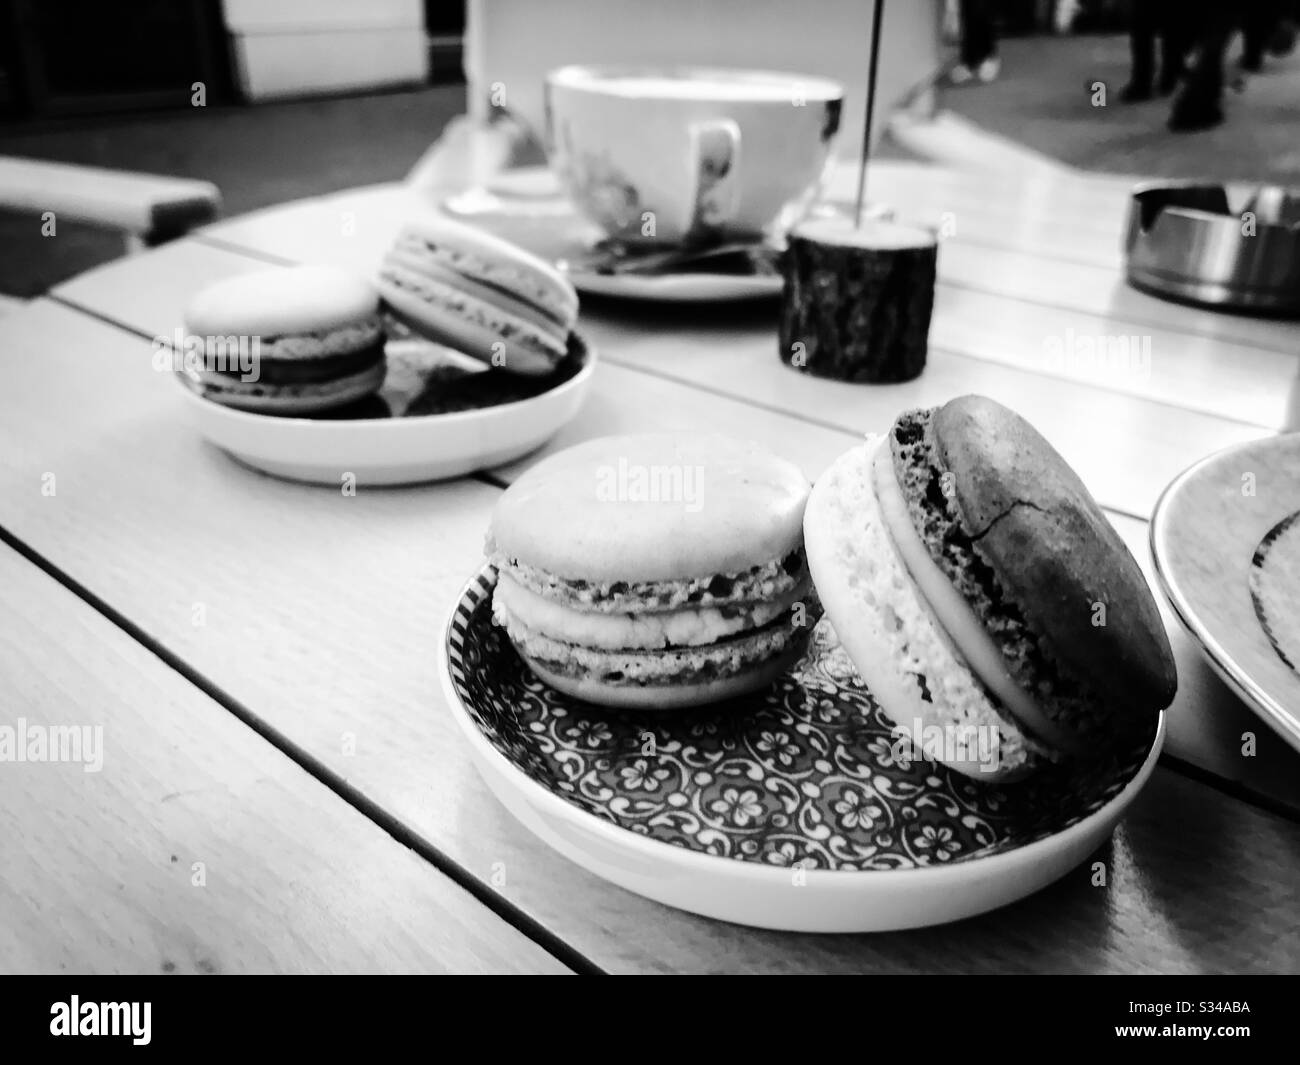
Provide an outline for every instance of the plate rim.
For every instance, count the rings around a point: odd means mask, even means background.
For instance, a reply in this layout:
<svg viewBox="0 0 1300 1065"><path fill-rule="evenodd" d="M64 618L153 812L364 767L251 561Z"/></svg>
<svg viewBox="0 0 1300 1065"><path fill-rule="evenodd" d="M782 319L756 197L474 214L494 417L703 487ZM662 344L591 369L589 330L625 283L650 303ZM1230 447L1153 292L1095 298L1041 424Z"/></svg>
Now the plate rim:
<svg viewBox="0 0 1300 1065"><path fill-rule="evenodd" d="M574 375L553 388L537 395L469 410L386 418L332 419L300 416L267 414L229 406L203 396L183 380L183 372L172 371L177 385L198 410L206 412L213 408L237 421L245 424L293 426L308 432L337 433L356 432L360 426L380 432L410 431L435 424L463 423L492 418L498 412L517 412L521 407L547 400L557 400L578 389L585 388L594 374L598 359L597 348L576 328L570 335L582 348L585 354L584 364Z"/></svg>
<svg viewBox="0 0 1300 1065"><path fill-rule="evenodd" d="M789 883L791 868L707 854L646 837L588 814L518 770L486 737L471 718L456 689L450 670L449 647L460 609L471 589L490 573L491 586L495 586L495 568L486 561L459 588L450 605L437 648L436 665L442 692L476 759L485 760L535 807L541 806L547 814L573 824L597 836L609 846L630 848L639 858L686 865L685 872L707 872L776 885ZM808 884L842 885L853 876L889 877L893 880L872 879L874 885L905 881L913 887L924 881L946 882L977 866L983 874L995 874L1005 869L1012 870L1046 852L1063 851L1107 821L1117 821L1145 786L1154 771L1165 741L1167 714L1161 710L1152 744L1139 768L1126 785L1099 808L1068 827L1043 838L999 852L948 863L902 869L860 870L804 868Z"/></svg>
<svg viewBox="0 0 1300 1065"><path fill-rule="evenodd" d="M714 302L725 303L774 298L782 293L785 280L779 275L743 275L687 271L663 273L647 276L564 271L578 292L602 298L621 299L646 302L670 302L683 303ZM689 278L709 280L715 282L724 280L742 287L725 295L710 293L688 295L665 285L666 291L653 291L656 283L664 282L675 283ZM619 288L610 288L607 282L615 282ZM743 287L745 282L750 282L750 288ZM597 278L595 286L589 283Z"/></svg>
<svg viewBox="0 0 1300 1065"><path fill-rule="evenodd" d="M1300 444L1300 433L1277 433L1273 435L1229 445L1201 458L1184 469L1162 490L1153 509L1148 532L1148 538L1154 571L1161 591L1183 629L1189 635L1204 659L1225 684L1293 748L1300 751L1300 723L1286 712L1282 704L1247 673L1198 617L1186 598L1185 590L1172 572L1167 550L1169 507L1174 496L1207 467L1219 464L1234 455L1257 447L1274 445L1281 441L1293 440Z"/></svg>

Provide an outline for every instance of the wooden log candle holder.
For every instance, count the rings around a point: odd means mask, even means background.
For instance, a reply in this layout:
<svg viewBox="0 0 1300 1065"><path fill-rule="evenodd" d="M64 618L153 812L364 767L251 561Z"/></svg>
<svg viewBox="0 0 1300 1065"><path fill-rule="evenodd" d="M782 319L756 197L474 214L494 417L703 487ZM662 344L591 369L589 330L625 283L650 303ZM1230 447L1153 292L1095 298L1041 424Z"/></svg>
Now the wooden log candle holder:
<svg viewBox="0 0 1300 1065"><path fill-rule="evenodd" d="M937 241L933 231L886 221L867 221L855 227L848 218L831 217L807 221L792 229L783 261L784 285L779 331L780 355L789 366L817 376L862 383L889 383L909 380L919 375L925 366L937 264Z"/></svg>

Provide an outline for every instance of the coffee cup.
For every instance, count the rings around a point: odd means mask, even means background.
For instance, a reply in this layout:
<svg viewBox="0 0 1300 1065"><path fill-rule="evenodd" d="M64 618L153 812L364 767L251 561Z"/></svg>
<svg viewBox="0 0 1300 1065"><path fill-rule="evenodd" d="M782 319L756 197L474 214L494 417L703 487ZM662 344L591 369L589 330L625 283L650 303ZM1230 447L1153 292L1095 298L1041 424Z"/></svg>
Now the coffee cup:
<svg viewBox="0 0 1300 1065"><path fill-rule="evenodd" d="M844 89L835 82L814 76L732 69L566 66L551 72L546 83L547 147L551 164L577 209L612 238L634 244L682 244L731 239L756 239L775 229L784 229L804 211L818 191L839 121Z"/></svg>

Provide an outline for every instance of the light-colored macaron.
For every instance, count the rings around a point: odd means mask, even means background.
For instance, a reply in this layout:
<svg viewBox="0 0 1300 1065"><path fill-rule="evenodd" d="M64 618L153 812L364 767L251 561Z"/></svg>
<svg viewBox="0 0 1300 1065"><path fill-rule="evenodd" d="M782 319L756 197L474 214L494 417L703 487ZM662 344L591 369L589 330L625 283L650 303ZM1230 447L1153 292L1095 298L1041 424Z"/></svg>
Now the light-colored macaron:
<svg viewBox="0 0 1300 1065"><path fill-rule="evenodd" d="M493 615L534 671L552 686L577 698L609 706L662 709L708 703L766 687L799 656L820 613L811 585L802 542L802 516L809 485L799 469L754 444L712 435L656 434L597 439L550 457L525 473L501 496L492 518L486 551L498 570Z"/></svg>
<svg viewBox="0 0 1300 1065"><path fill-rule="evenodd" d="M265 413L306 414L338 407L378 391L385 378L384 336L377 292L364 278L332 268L302 266L257 271L218 282L198 293L184 312L185 344L182 368L208 398L232 407Z"/></svg>
<svg viewBox="0 0 1300 1065"><path fill-rule="evenodd" d="M507 371L530 375L548 374L567 354L570 334L578 313L578 297L570 281L543 260L506 241L452 219L415 221L405 226L380 266L379 289L390 311L415 332Z"/></svg>

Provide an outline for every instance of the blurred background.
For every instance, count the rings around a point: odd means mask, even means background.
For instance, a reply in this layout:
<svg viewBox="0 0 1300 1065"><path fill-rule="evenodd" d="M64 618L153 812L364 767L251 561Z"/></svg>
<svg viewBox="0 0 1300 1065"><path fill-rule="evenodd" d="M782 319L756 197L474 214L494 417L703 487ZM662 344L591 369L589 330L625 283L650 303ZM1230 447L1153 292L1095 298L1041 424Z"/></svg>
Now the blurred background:
<svg viewBox="0 0 1300 1065"><path fill-rule="evenodd" d="M64 278L122 254L122 234L97 220L60 224L60 241L46 241L33 221L31 191L41 172L3 167L4 160L45 160L211 182L220 192L220 213L230 216L296 198L408 176L456 115L482 127L508 116L514 129L539 132L544 71L563 62L644 60L772 67L835 76L850 89L839 152L857 154L865 89L870 3L860 0L467 0L0 0L0 297L31 298ZM891 0L886 4L878 107L879 155L923 156L950 165L994 166L1035 159L1111 173L1300 183L1300 62L1293 53L1295 4L1285 0ZM1199 82L1189 130L1170 129L1171 117ZM1164 85L1174 51L1186 62L1177 84ZM1144 49L1154 56L1151 71L1142 71Z"/></svg>

